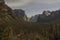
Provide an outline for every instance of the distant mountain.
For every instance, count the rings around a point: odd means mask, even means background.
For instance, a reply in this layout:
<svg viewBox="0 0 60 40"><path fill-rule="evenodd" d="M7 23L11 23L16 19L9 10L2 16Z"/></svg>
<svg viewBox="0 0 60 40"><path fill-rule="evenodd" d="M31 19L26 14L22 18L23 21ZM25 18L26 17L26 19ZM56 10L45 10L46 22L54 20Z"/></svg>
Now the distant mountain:
<svg viewBox="0 0 60 40"><path fill-rule="evenodd" d="M20 9L14 9L13 11L17 17L25 21L29 20L28 19L27 15L26 15L24 10Z"/></svg>
<svg viewBox="0 0 60 40"><path fill-rule="evenodd" d="M36 16L32 16L29 20L29 22L37 22L37 20L39 16L40 15L34 15Z"/></svg>
<svg viewBox="0 0 60 40"><path fill-rule="evenodd" d="M36 15L30 18L30 22L47 22L45 23L50 22L55 20L59 20L60 18L60 10L55 10L57 11L45 11L41 14L38 14L36 17Z"/></svg>

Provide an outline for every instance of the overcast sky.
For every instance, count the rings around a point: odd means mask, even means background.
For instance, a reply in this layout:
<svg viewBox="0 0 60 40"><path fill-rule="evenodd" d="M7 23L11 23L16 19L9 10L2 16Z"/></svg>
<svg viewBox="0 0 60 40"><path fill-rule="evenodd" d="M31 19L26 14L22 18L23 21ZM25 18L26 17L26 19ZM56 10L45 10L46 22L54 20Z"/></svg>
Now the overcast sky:
<svg viewBox="0 0 60 40"><path fill-rule="evenodd" d="M60 9L60 0L6 0L6 4L8 5L13 9L21 9L25 10L25 12L29 17L33 15L40 14L45 10L52 10L50 11L55 10L56 10Z"/></svg>

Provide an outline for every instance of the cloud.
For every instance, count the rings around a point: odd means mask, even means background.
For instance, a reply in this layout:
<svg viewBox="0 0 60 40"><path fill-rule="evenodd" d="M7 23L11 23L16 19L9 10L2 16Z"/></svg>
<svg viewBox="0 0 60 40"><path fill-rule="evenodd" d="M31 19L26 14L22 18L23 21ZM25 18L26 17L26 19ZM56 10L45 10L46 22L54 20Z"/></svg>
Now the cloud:
<svg viewBox="0 0 60 40"><path fill-rule="evenodd" d="M40 4L40 3L43 4L49 4L60 3L60 0L36 0L33 2Z"/></svg>
<svg viewBox="0 0 60 40"><path fill-rule="evenodd" d="M6 0L6 4L7 4L12 7L18 6L22 6L27 4L31 2L31 0Z"/></svg>
<svg viewBox="0 0 60 40"><path fill-rule="evenodd" d="M51 4L60 3L60 0L6 0L6 2L9 6L13 7L22 6L26 5L30 3L39 4L45 4L46 5Z"/></svg>

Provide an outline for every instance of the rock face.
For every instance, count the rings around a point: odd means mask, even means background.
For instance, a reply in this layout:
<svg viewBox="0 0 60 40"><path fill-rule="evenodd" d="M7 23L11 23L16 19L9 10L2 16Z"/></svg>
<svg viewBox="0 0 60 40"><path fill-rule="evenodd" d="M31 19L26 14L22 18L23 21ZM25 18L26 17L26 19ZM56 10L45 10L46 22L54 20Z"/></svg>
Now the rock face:
<svg viewBox="0 0 60 40"><path fill-rule="evenodd" d="M3 24L3 20L5 20L5 22L8 26L8 24L13 25L11 24L16 25L14 24L18 25L20 23L20 19L15 15L13 11L9 6L5 4L4 0L0 0L1 1L2 1L0 4L0 19L2 20L0 20Z"/></svg>
<svg viewBox="0 0 60 40"><path fill-rule="evenodd" d="M23 20L27 21L28 19L26 15L24 10L20 9L17 9L13 10L13 11L17 17Z"/></svg>
<svg viewBox="0 0 60 40"><path fill-rule="evenodd" d="M39 16L40 15L34 15L36 16L32 16L29 20L29 22L37 22L37 20Z"/></svg>
<svg viewBox="0 0 60 40"><path fill-rule="evenodd" d="M49 22L56 20L60 20L60 10L56 10L58 11L51 11L53 12L48 11L44 11L43 13L36 16L36 15L30 18L30 22L46 22L46 23ZM33 21L33 19L34 19L34 20ZM37 21L35 21L35 20L36 20Z"/></svg>

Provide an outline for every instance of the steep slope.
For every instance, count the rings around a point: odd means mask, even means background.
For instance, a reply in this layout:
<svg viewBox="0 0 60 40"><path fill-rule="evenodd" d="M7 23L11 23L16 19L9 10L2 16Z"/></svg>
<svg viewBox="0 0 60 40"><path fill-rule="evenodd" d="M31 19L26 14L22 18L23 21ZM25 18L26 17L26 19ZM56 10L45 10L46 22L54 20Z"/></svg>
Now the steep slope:
<svg viewBox="0 0 60 40"><path fill-rule="evenodd" d="M0 40L14 40L13 36L14 38L13 33L13 29L11 28L16 27L18 27L16 26L21 27L19 26L21 22L22 24L22 20L20 20L14 13L10 7L6 5L4 1L0 0L1 1L2 1L0 4ZM10 35L10 36L9 37L9 35Z"/></svg>

